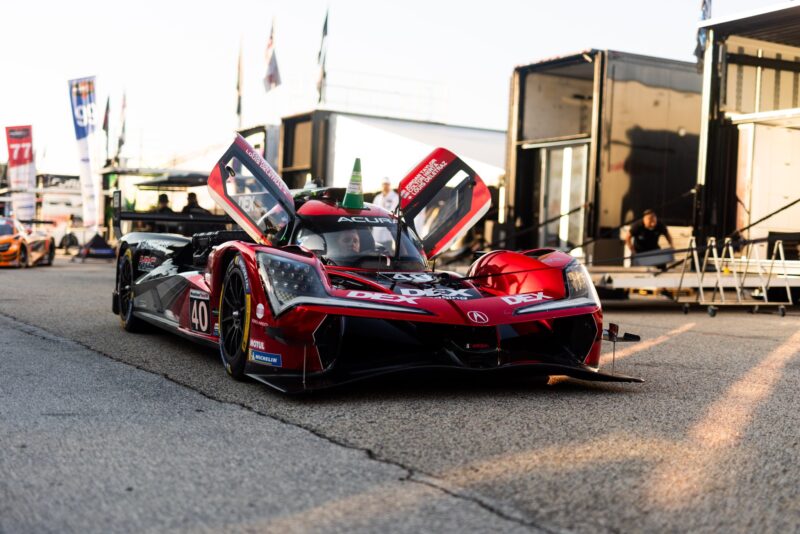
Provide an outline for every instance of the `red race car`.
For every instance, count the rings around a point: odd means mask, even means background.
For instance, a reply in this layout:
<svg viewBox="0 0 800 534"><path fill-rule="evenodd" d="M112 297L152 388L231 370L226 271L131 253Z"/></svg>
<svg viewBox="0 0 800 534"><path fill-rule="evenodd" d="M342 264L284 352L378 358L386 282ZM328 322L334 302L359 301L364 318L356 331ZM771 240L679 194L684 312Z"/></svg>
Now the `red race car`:
<svg viewBox="0 0 800 534"><path fill-rule="evenodd" d="M20 221L6 217L0 217L0 267L27 267L37 265L49 266L53 264L56 249L54 240L45 232L26 228ZM32 221L25 221L27 224Z"/></svg>
<svg viewBox="0 0 800 534"><path fill-rule="evenodd" d="M489 252L476 261L465 276L429 268L430 260L446 250L487 212L490 205L489 189L469 166L446 149L437 149L411 171L399 184L400 206L396 214L360 200L360 176L347 189L325 188L290 191L272 167L239 135L210 174L208 185L211 195L239 228L184 236L173 234L129 233L120 240L113 306L125 329L134 331L148 323L218 347L225 369L235 380L251 377L287 393L316 389L390 372L429 368L444 368L474 372L526 371L541 375L564 375L587 380L634 382L640 379L598 371L603 334L601 305L587 271L570 256L552 249ZM119 192L114 199L116 227L122 219L144 220L161 216L119 212Z"/></svg>

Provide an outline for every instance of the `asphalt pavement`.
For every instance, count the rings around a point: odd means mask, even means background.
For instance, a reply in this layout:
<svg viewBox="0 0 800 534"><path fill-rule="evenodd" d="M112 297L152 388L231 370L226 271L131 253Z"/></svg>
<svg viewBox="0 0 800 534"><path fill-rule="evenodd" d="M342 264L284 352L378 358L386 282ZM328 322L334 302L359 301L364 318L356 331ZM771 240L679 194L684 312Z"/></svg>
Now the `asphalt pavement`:
<svg viewBox="0 0 800 534"><path fill-rule="evenodd" d="M615 370L645 378L645 384L597 384L557 378L546 384L517 379L478 380L449 375L412 375L373 381L310 396L286 397L258 384L233 382L225 375L216 352L163 333L128 334L110 311L114 264L104 262L70 263L60 256L54 267L0 272L0 531L353 531L492 531L611 532L617 531L774 532L800 531L800 423L798 383L800 376L800 312L792 308L786 317L724 309L716 317L667 309L609 310L606 318L643 337L642 343L617 347Z"/></svg>

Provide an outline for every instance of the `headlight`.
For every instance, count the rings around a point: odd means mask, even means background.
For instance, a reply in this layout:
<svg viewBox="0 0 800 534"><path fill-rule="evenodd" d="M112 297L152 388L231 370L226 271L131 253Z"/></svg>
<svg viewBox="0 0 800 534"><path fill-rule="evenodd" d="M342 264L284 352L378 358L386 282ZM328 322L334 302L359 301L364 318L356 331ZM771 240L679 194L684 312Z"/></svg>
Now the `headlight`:
<svg viewBox="0 0 800 534"><path fill-rule="evenodd" d="M595 302L600 302L597 293L587 269L582 265L574 261L565 268L565 280L569 299L586 298L593 300Z"/></svg>
<svg viewBox="0 0 800 534"><path fill-rule="evenodd" d="M544 301L530 306L519 308L514 311L514 315L521 315L551 310L582 307L589 306L600 306L599 298L593 283L586 268L575 260L564 269L565 285L567 294L564 299Z"/></svg>
<svg viewBox="0 0 800 534"><path fill-rule="evenodd" d="M321 298L328 296L316 268L304 262L264 253L258 253L259 270L274 315L278 315L295 304L297 300L309 297Z"/></svg>

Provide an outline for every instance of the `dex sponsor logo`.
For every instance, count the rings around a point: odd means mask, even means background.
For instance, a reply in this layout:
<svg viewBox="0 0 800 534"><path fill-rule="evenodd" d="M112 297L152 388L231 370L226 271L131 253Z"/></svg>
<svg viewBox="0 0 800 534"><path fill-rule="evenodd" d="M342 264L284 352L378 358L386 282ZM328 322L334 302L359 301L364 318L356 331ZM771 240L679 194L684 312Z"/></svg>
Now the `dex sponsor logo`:
<svg viewBox="0 0 800 534"><path fill-rule="evenodd" d="M425 289L409 288L402 288L400 291L402 295L418 297L426 297L439 298L449 300L467 300L475 296L469 288L461 289L439 288L429 288Z"/></svg>
<svg viewBox="0 0 800 534"><path fill-rule="evenodd" d="M404 295L363 291L357 291L353 290L348 292L346 296L350 298L354 298L368 300L372 300L384 302L416 304L416 298Z"/></svg>
<svg viewBox="0 0 800 534"><path fill-rule="evenodd" d="M515 305L523 303L533 303L540 302L546 300L554 298L543 294L540 290L539 292L517 295L501 297L502 300L507 304L511 305Z"/></svg>

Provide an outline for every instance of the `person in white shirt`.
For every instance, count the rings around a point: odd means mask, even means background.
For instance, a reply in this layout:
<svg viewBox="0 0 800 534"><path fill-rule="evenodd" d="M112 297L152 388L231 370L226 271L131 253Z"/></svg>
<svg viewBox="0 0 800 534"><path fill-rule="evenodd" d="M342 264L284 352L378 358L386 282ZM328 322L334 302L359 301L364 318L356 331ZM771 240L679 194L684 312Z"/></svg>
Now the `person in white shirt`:
<svg viewBox="0 0 800 534"><path fill-rule="evenodd" d="M372 203L381 207L391 213L394 213L399 204L399 196L391 187L391 180L386 176L382 181L382 191L375 196ZM394 237L387 228L374 228L374 238L377 243L384 246L388 250L393 250Z"/></svg>
<svg viewBox="0 0 800 534"><path fill-rule="evenodd" d="M391 187L391 180L386 176L382 181L382 191L375 196L373 200L373 204L380 206L391 213L395 211L399 203L399 196Z"/></svg>

